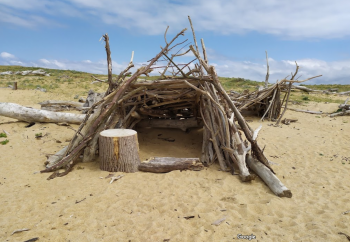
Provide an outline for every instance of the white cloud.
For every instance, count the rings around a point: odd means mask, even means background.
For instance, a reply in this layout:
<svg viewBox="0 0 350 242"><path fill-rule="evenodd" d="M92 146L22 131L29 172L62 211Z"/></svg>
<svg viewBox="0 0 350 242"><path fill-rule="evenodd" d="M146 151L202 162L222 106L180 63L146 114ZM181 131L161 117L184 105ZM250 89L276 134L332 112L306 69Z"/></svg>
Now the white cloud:
<svg viewBox="0 0 350 242"><path fill-rule="evenodd" d="M41 59L38 61L44 64L49 65L51 62L45 59Z"/></svg>
<svg viewBox="0 0 350 242"><path fill-rule="evenodd" d="M271 34L287 38L340 38L350 35L349 23L350 19L348 12L350 8L350 1L338 0L299 0L291 1L269 0L264 1L258 0L215 0L203 0L199 2L195 0L181 1L163 0L165 1L150 0L146 1L142 0L125 1L103 0L98 1L92 0L69 0L65 1L35 0L0 0L0 7L6 11L0 9L0 22L9 22L23 26L44 24L44 21L34 18L47 14L46 21L50 16L61 17L77 17L92 21L99 20L104 23L118 26L126 29L130 29L148 34L163 34L167 25L170 25L169 33L173 33L185 27L189 27L187 16L191 16L196 31L209 31L221 34L242 33L254 31L267 34Z"/></svg>
<svg viewBox="0 0 350 242"><path fill-rule="evenodd" d="M14 55L7 52L1 52L0 55L1 58L8 59L12 59L16 58Z"/></svg>

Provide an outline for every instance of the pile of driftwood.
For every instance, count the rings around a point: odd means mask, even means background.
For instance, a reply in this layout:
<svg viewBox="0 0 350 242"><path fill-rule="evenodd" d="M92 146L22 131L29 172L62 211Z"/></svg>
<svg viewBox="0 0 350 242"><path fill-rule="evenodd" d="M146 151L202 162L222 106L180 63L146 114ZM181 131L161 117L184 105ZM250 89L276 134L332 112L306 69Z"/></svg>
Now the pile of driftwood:
<svg viewBox="0 0 350 242"><path fill-rule="evenodd" d="M265 87L259 87L258 90L250 93L248 92L244 92L241 94L233 92L231 95L231 99L240 111L245 110L249 110L254 112L256 116L261 117L261 121L266 118L270 121L277 121L276 125L278 125L282 118L287 107L288 102L290 93L292 88L299 87L292 84L295 83L302 83L315 78L322 76L322 75L315 76L304 80L299 81L295 78L298 72L299 68L298 64L296 62L296 69L294 73L291 73L291 78L289 79L285 78L281 80L270 86L268 85L269 73L269 68L267 52L266 51L267 71L265 82ZM281 96L284 92L284 96L281 102ZM284 104L284 109L282 115L281 111Z"/></svg>
<svg viewBox="0 0 350 242"><path fill-rule="evenodd" d="M175 40L186 32L186 28L177 34L171 41L167 41L165 32L165 45L157 55L149 61L148 65L140 68L129 78L130 70L133 66L133 53L128 67L114 79L112 75L112 63L110 55L109 39L107 34L103 36L106 46L108 69L108 88L103 98L92 106L88 111L83 121L69 145L62 153L61 158L41 172L52 172L64 167L66 171L62 173L55 172L55 176L61 176L67 174L72 168L78 157L83 153L83 161L89 161L94 160L98 150L98 140L100 132L107 129L122 128L132 128L136 126L167 127L179 128L185 130L192 127L203 127L203 141L201 162L208 165L218 161L222 171L230 171L233 175L237 169L242 181L251 181L256 175L251 173L248 167L261 177L277 196L292 197L291 191L284 186L275 175L257 140L258 133L261 127L253 131L223 88L219 80L214 66L209 65L203 40L201 40L202 46L203 58L200 54L192 24L190 20L195 46L190 45L188 50L180 53L186 40L180 43L174 44ZM169 63L164 67L159 80L139 82L138 78L142 75L148 75L162 58ZM195 55L196 59L186 64L175 64L175 57L191 52ZM190 63L196 61L194 68L190 68ZM175 54L171 54L175 47L179 49Z"/></svg>
<svg viewBox="0 0 350 242"><path fill-rule="evenodd" d="M347 98L344 103L345 104L340 104L339 106L339 110L336 112L332 114L330 114L330 117L341 116L350 115L350 104L347 104L349 100L349 98Z"/></svg>

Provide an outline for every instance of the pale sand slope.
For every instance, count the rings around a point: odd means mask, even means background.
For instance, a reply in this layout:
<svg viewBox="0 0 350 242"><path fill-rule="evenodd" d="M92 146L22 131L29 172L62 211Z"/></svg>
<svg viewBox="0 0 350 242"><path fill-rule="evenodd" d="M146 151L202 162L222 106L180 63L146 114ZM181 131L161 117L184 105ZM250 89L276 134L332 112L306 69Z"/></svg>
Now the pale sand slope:
<svg viewBox="0 0 350 242"><path fill-rule="evenodd" d="M80 163L65 177L47 180L48 174L33 173L42 169L46 154L55 152L64 147L75 132L71 129L53 124L37 124L29 128L23 128L27 124L0 116L0 131L5 130L10 133L8 145L0 145L0 241L23 241L37 236L42 241L162 241L166 239L173 241L233 241L237 241L237 234L255 234L258 241L348 241L339 232L350 234L350 214L342 215L344 211L350 210L350 163L350 117L342 117L332 118L288 111L284 117L297 118L298 122L282 128L268 126L269 122L264 122L258 139L262 147L266 145L265 153L270 160L279 165L272 165L279 178L293 193L293 198L277 198L259 178L250 183L241 183L238 177L219 171L216 165L199 172L191 171L176 171L165 174L137 173L127 174L121 179L111 184L108 179L99 179L108 175L108 172L100 171L97 163ZM144 129L139 131L139 139L142 159L157 156L198 157L201 149L201 132L197 130L186 133L175 130L148 130ZM37 102L49 99L68 99L62 96L50 97L49 93L30 91L14 91L1 89L0 94L0 102L13 102L38 108ZM336 110L337 104L312 104L307 107L295 107L304 109L330 111ZM210 225L215 221L226 216L226 220L219 226ZM11 236L12 231L27 227L30 231L15 234ZM39 141L34 138L35 134L41 132L46 136ZM157 137L168 137L175 138L175 142L167 142ZM258 118L247 118L254 120L251 124L254 128L259 126ZM187 220L184 216L196 216Z"/></svg>

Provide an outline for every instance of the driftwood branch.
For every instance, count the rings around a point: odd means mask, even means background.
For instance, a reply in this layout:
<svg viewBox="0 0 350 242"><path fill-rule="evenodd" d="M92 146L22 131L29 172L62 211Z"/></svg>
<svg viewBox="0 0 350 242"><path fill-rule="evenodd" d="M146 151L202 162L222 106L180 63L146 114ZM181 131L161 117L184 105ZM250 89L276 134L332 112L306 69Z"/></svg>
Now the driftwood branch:
<svg viewBox="0 0 350 242"><path fill-rule="evenodd" d="M33 122L56 123L65 123L80 124L84 120L85 116L84 114L62 113L43 110L36 109L32 108L28 108L14 103L0 103L0 116L3 116L27 122Z"/></svg>
<svg viewBox="0 0 350 242"><path fill-rule="evenodd" d="M292 196L292 192L278 179L276 175L272 173L269 169L255 159L250 155L248 155L247 162L248 166L260 177L271 190L273 193L280 197L286 197L291 198Z"/></svg>
<svg viewBox="0 0 350 242"><path fill-rule="evenodd" d="M109 43L109 38L108 34L107 34L103 35L103 37L105 42L105 46L107 57L108 73L108 82L110 87L108 88L111 89L113 84L112 81L112 66L111 53Z"/></svg>
<svg viewBox="0 0 350 242"><path fill-rule="evenodd" d="M268 55L267 51L265 51L266 55L267 68L267 72L265 80L265 88L268 88L269 72L269 66L268 59Z"/></svg>
<svg viewBox="0 0 350 242"><path fill-rule="evenodd" d="M276 123L275 126L278 126L287 109L287 107L288 103L291 90L292 85L291 81L288 87L288 91L286 100L284 109L282 113ZM296 74L295 72L295 75L292 77L293 79ZM298 65L297 68L298 70Z"/></svg>
<svg viewBox="0 0 350 242"><path fill-rule="evenodd" d="M315 111L305 110L290 108L287 109L298 112L302 112L312 114L326 114L324 112L320 111Z"/></svg>

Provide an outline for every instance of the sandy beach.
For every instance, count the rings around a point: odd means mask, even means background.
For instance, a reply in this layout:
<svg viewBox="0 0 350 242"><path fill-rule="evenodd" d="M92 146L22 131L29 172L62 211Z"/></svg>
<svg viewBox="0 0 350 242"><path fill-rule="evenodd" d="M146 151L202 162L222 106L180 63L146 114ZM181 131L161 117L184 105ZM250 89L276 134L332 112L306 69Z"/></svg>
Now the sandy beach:
<svg viewBox="0 0 350 242"><path fill-rule="evenodd" d="M299 119L297 122L279 127L269 126L272 122L265 121L258 137L259 144L264 147L267 158L274 163L273 168L280 179L293 193L293 198L280 198L274 195L264 183L258 178L249 183L242 183L238 177L226 172L219 171L219 165L213 165L201 171L175 171L164 174L144 173L140 172L124 174L123 178L110 184L110 179L104 179L109 173L99 169L98 162L78 163L68 175L47 181L48 173L41 174L47 154L53 154L68 144L78 126L71 124L72 128L45 123L36 123L33 127L25 128L27 123L0 116L0 132L7 131L9 143L0 146L0 241L23 241L38 237L40 241L227 241L239 241L237 234L257 236L251 241L348 241L345 236L337 233L341 232L350 235L350 214L341 214L350 209L350 116L331 118L326 115L315 115L287 110L285 118ZM191 157L199 157L201 152L202 129L194 129L187 133L179 130L163 129L139 129L138 132L141 161L156 156ZM73 100L70 96L32 90L20 90L0 89L0 102L12 102L29 107L40 108L39 102L51 99L60 100ZM310 103L302 105L294 105L290 107L317 111L330 112L337 110L338 104L332 103ZM258 117L246 117L252 127L257 128L260 124ZM224 222L217 226L211 224L225 217ZM172 137L175 142L169 142L159 138ZM13 231L24 228L30 230L13 234ZM39 139L34 138L36 133L42 133L43 137Z"/></svg>

